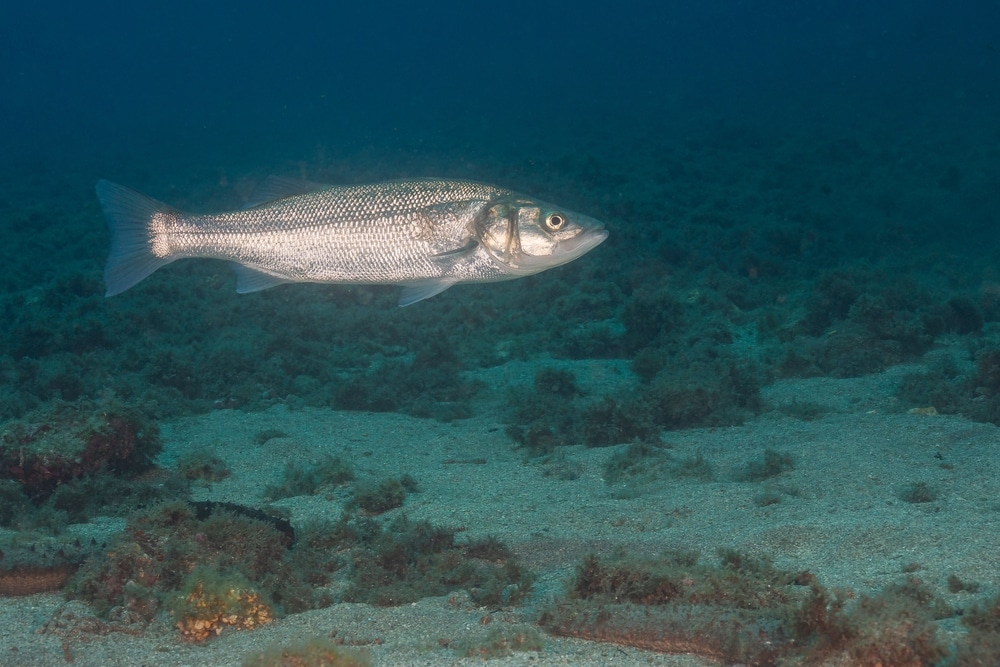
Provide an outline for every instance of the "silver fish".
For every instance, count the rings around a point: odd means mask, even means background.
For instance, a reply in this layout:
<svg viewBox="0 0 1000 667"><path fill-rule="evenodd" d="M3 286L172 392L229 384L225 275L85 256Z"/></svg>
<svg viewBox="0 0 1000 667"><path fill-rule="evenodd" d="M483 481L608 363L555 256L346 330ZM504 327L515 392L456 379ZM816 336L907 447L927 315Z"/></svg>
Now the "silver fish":
<svg viewBox="0 0 1000 667"><path fill-rule="evenodd" d="M467 181L427 179L348 186L329 186L271 176L243 210L204 215L186 214L126 187L102 180L95 186L111 233L111 245L105 270L106 296L120 294L169 262L188 257L217 258L236 263L238 293L248 293L291 282L392 284L404 286L399 302L402 307L433 296L456 284L502 281L529 275L572 261L602 243L609 233L594 219L494 186Z"/></svg>

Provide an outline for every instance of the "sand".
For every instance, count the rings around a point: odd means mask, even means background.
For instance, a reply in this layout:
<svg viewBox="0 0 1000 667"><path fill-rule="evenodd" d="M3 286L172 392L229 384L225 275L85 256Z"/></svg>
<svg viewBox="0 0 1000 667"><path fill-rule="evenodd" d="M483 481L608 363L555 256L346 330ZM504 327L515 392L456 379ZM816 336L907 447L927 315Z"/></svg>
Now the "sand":
<svg viewBox="0 0 1000 667"><path fill-rule="evenodd" d="M160 464L169 465L190 447L210 447L228 463L233 475L218 484L196 488L195 498L261 505L264 484L277 481L287 460L329 453L349 456L360 476L414 475L421 487L397 513L463 529L462 536L496 535L540 576L528 605L511 611L477 608L462 592L388 609L350 603L287 617L252 632L230 632L197 646L183 642L165 618L134 636L97 627L71 629L90 613L79 603L66 604L57 593L0 600L0 665L67 665L67 650L77 666L238 666L246 654L277 642L330 634L366 647L376 665L448 665L481 663L481 658L463 658L453 647L505 624L531 623L537 606L558 594L583 554L619 549L654 554L666 548L698 548L709 560L719 547L774 557L777 567L814 572L823 584L865 592L902 579L903 567L917 564L920 578L945 600L958 606L969 602L968 593L950 594L945 583L950 574L994 590L998 583L997 555L1000 551L1000 428L955 417L908 413L891 396L900 377L915 368L902 366L868 378L781 381L763 390L769 410L741 426L664 433L674 456L701 455L715 467L715 480L672 479L629 490L603 480L606 459L620 448L566 448L564 462L580 474L571 480L545 474L547 467L525 459L504 434L501 405L506 387L529 381L537 365L515 362L476 374L492 388L472 419L445 423L393 414L352 413L278 405L257 414L224 409L162 423L165 448ZM495 665L712 665L692 656L668 656L613 645L546 637L543 648L491 661ZM549 362L573 369L584 388L627 392L632 381L622 361ZM793 455L795 468L764 484L736 481L737 471L768 448ZM279 501L297 523L316 516L339 517L345 498L299 497ZM906 485L923 481L938 494L935 501L914 504L899 498ZM804 401L820 407L821 416L808 422L791 416ZM755 500L766 487L781 495L778 504L760 506ZM253 438L266 429L284 433L260 446Z"/></svg>

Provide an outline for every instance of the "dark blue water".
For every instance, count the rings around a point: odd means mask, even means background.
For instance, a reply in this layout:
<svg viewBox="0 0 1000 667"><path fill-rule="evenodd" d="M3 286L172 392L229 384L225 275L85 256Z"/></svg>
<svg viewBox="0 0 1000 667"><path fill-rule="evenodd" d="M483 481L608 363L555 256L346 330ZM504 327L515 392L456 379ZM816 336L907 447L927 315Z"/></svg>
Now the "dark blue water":
<svg viewBox="0 0 1000 667"><path fill-rule="evenodd" d="M0 113L4 166L15 169L19 161L98 163L111 159L157 160L164 152L198 163L209 150L233 155L283 152L291 160L320 144L469 144L471 153L487 155L498 144L599 129L614 135L720 119L740 122L763 119L772 126L874 125L886 131L915 132L952 123L984 122L995 115L1000 87L996 4L987 2L917 2L635 2L625 3L503 2L481 6L463 2L279 3L23 3L5 8L0 35L3 44Z"/></svg>

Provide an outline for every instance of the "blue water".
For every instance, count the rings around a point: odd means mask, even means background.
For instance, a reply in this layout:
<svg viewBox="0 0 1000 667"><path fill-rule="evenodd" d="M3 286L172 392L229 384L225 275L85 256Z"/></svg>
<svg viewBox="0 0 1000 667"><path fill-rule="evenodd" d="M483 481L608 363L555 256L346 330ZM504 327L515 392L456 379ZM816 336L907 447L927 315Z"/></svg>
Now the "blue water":
<svg viewBox="0 0 1000 667"><path fill-rule="evenodd" d="M466 144L477 158L508 142L600 129L611 134L690 124L695 120L766 121L769 125L844 128L870 124L915 133L926 123L985 122L997 108L999 52L994 31L998 11L993 3L971 1L946 4L927 0L878 2L632 2L618 8L609 3L505 2L482 7L462 2L297 3L289 8L273 3L20 3L6 7L2 24L2 152L12 168L21 161L98 163L103 159L159 160L167 152L195 163L209 150L249 156L283 151L291 160L320 144Z"/></svg>
<svg viewBox="0 0 1000 667"><path fill-rule="evenodd" d="M656 151L706 139L724 151L727 143L754 141L756 149L801 135L800 150L813 155L832 143L870 140L912 148L913 155L899 158L903 169L916 167L936 149L944 162L987 150L995 163L1000 54L994 28L999 10L990 2L924 2L634 2L618 8L607 3L505 2L479 8L469 3L299 3L292 9L269 3L20 3L6 7L0 26L0 124L0 172L12 180L37 172L41 182L76 176L56 189L73 188L75 209L86 199L84 188L102 176L162 194L184 174L196 181L316 169L343 158L338 180L365 180L374 176L447 175L497 180L496 161L519 162L528 178L553 177L552 163L564 157L593 159L633 183L639 178L678 180L656 162ZM948 221L980 229L996 201L991 199ZM363 151L385 166L381 173L365 172L356 156ZM635 154L637 147L652 148L652 156ZM997 189L989 178L980 190ZM102 261L95 245L91 261Z"/></svg>

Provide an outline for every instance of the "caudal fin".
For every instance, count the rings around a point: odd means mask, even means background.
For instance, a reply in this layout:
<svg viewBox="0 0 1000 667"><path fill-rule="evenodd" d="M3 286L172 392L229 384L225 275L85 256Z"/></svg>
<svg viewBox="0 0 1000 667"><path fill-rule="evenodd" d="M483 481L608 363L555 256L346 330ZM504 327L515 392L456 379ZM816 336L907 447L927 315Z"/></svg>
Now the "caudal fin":
<svg viewBox="0 0 1000 667"><path fill-rule="evenodd" d="M129 188L101 179L96 186L97 196L103 209L111 236L111 243L105 270L106 296L110 297L123 292L139 282L159 268L173 261L173 257L159 257L153 254L151 222L156 213L173 212L168 206Z"/></svg>

